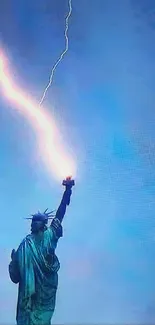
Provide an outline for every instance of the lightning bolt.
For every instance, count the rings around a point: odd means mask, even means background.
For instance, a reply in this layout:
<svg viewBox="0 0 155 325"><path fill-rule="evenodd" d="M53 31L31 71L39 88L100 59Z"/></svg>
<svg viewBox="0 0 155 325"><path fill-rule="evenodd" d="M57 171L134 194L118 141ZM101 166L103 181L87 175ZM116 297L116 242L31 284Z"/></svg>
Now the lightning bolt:
<svg viewBox="0 0 155 325"><path fill-rule="evenodd" d="M55 71L57 67L62 60L66 53L67 53L69 46L68 32L69 24L69 18L71 17L72 11L72 0L69 0L68 4L69 6L69 11L66 17L65 22L65 29L64 36L65 34L66 45L64 50L56 62L52 69L51 74L49 80L49 82L46 87L44 91L41 99L39 105L41 106L45 98L46 94L52 83Z"/></svg>
<svg viewBox="0 0 155 325"><path fill-rule="evenodd" d="M59 133L56 126L54 121L46 109L42 110L36 103L15 84L7 70L6 61L5 57L0 53L0 84L2 92L5 97L13 103L12 108L16 110L20 113L27 119L34 130L36 134L37 138L37 143L44 162L50 174L55 175L59 178L63 178L69 175L75 175L74 163L64 151L62 145L59 140Z"/></svg>

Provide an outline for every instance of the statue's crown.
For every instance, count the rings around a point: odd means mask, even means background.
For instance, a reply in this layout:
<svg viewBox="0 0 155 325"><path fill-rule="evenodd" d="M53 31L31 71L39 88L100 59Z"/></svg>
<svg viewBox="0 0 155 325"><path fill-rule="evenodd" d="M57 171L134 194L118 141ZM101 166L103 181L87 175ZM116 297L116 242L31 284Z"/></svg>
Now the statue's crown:
<svg viewBox="0 0 155 325"><path fill-rule="evenodd" d="M49 219L53 219L55 216L54 214L53 216L53 213L55 210L48 212L47 213L48 209L48 207L42 214L39 210L37 213L30 215L32 216L25 219L29 219L35 221L42 221L46 223L47 223Z"/></svg>

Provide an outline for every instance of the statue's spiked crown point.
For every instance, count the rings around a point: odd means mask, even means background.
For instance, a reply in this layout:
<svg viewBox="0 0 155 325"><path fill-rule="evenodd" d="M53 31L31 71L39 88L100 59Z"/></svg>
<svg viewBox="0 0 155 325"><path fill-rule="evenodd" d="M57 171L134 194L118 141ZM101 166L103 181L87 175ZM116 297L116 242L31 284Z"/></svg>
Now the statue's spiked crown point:
<svg viewBox="0 0 155 325"><path fill-rule="evenodd" d="M45 210L42 214L39 210L38 213L32 214L31 217L25 218L27 219L37 221L43 221L47 223L49 219L52 219L56 216L52 213L56 211L54 210L47 212L48 210L48 208L46 209Z"/></svg>

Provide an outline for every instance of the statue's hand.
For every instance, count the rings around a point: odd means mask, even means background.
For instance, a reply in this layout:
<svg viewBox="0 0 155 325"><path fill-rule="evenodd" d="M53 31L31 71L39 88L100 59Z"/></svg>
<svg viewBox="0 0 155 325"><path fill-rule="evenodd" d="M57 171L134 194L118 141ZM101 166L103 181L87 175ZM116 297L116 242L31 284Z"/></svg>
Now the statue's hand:
<svg viewBox="0 0 155 325"><path fill-rule="evenodd" d="M16 252L14 248L11 253L11 257L12 261L15 255L15 251Z"/></svg>
<svg viewBox="0 0 155 325"><path fill-rule="evenodd" d="M75 181L70 177L68 177L64 180L63 181L62 185L66 187L66 189L70 189L75 185Z"/></svg>

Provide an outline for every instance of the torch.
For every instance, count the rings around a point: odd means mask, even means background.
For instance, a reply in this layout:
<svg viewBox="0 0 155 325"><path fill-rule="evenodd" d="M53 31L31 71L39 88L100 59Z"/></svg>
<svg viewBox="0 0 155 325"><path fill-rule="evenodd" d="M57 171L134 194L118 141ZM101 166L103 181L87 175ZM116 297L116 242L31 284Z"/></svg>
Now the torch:
<svg viewBox="0 0 155 325"><path fill-rule="evenodd" d="M70 177L72 176L68 176L64 181L63 179L62 185L66 187L66 189L65 193L67 194L66 197L66 204L69 205L70 203L71 190L72 186L76 185L75 184L75 181Z"/></svg>
<svg viewBox="0 0 155 325"><path fill-rule="evenodd" d="M75 181L70 177L72 176L68 176L68 178L67 176L65 180L63 180L62 185L67 187L71 187L70 188L75 185Z"/></svg>

